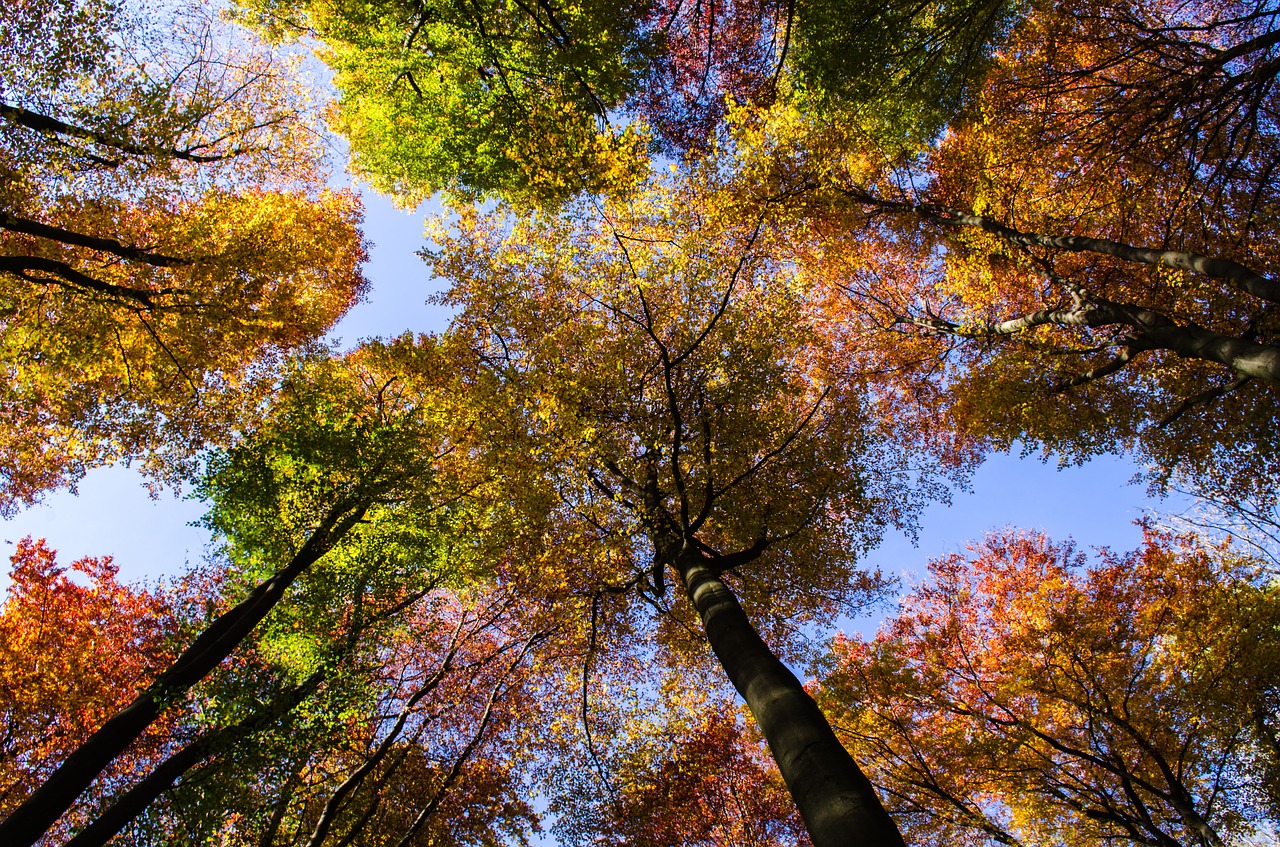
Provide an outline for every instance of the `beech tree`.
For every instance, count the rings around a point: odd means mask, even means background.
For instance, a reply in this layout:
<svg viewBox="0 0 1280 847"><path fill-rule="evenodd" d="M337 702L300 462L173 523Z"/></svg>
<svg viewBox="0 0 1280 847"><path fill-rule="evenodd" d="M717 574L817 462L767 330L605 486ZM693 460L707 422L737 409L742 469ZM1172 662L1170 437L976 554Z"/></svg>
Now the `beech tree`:
<svg viewBox="0 0 1280 847"><path fill-rule="evenodd" d="M10 586L0 613L0 762L0 808L12 809L96 726L121 707L170 659L171 639L178 625L171 598L163 593L130 588L116 581L117 569L109 557L79 559L68 567L58 567L55 553L44 540L20 539L11 558ZM158 743L154 734L142 750L134 752L135 763Z"/></svg>
<svg viewBox="0 0 1280 847"><path fill-rule="evenodd" d="M437 345L406 340L390 345L373 343L338 360L319 355L298 360L288 374L274 404L251 438L212 459L204 489L212 505L206 521L223 536L242 581L235 593L242 598L217 615L135 699L94 731L25 801L0 822L0 833L12 843L33 844L75 801L101 771L176 702L227 658L274 608L293 583L323 563L374 561L408 584L422 570L457 497L486 481L468 470L468 462L450 446L452 427L468 425L463 415L449 415L437 400L448 364ZM462 555L449 563L460 574L473 565Z"/></svg>
<svg viewBox="0 0 1280 847"><path fill-rule="evenodd" d="M727 139L724 118L730 106L767 106L779 98L852 104L853 117L883 141L905 149L928 141L967 94L1018 11L1015 4L994 0L960 3L805 3L783 0L584 2L518 2L483 8L463 2L381 4L376 10L337 0L241 0L241 18L273 37L319 41L321 58L335 70L339 99L333 126L351 142L356 171L406 204L415 204L437 190L453 191L469 198L495 195L524 204L554 206L582 192L623 192L644 178L650 153L696 157Z"/></svg>
<svg viewBox="0 0 1280 847"><path fill-rule="evenodd" d="M1121 170L1131 191L1157 190L1142 199L1144 205L1162 194L1157 207L1182 206L1187 214L1168 238L1195 237L1200 226L1224 226L1238 235L1260 221L1249 221L1249 211L1274 188L1273 156L1277 58L1276 9L1241 2L1144 3L1086 0L1036 9L1012 32L974 109L982 124L998 115L1001 125L990 130L1014 143L986 163L994 171L1027 169L1031 190L1051 160L1074 149L1091 167L1058 172L1057 179L1085 187L1096 178L1090 171ZM1198 221L1193 209L1207 213Z"/></svg>
<svg viewBox="0 0 1280 847"><path fill-rule="evenodd" d="M716 681L714 668L701 673L687 667L650 686L627 685L630 675L621 668L603 674L612 696L594 701L589 717L593 729L593 748L584 755L559 755L547 763L543 782L551 785L549 807L555 818L553 834L564 845L622 845L684 847L804 847L810 843L803 824L760 737L739 705L719 693L726 687Z"/></svg>
<svg viewBox="0 0 1280 847"><path fill-rule="evenodd" d="M967 552L931 563L931 582L913 591L873 640L837 638L820 697L841 734L865 751L869 776L884 791L890 809L914 842L1031 845L1064 843L1224 844L1266 829L1275 816L1277 667L1274 658L1276 597L1253 564L1224 548L1202 548L1192 539L1149 533L1142 549L1123 555L1102 551L1092 566L1069 544L1055 544L1042 536L1011 532L990 536Z"/></svg>
<svg viewBox="0 0 1280 847"><path fill-rule="evenodd" d="M1094 157L1098 130L1085 119L1117 96L1106 74L1113 67L1137 74L1153 62L1141 51L1082 68L1069 98L1081 126L1057 115L1057 133L1041 133L1046 88L1027 88L1042 56L1054 43L1041 29L1060 34L1072 23L1047 10L1032 12L1011 37L1013 46L996 58L982 95L955 119L935 145L914 159L897 156L837 107L810 109L801 100L739 110L732 116L742 190L757 196L784 195L794 210L797 241L808 242L806 264L831 285L830 310L849 324L850 346L867 354L879 337L882 363L900 373L899 392L926 399L914 412L931 432L948 431L958 453L1033 444L1070 461L1136 448L1159 484L1214 490L1240 502L1266 503L1275 462L1275 387L1280 359L1273 332L1275 240L1267 197L1273 134L1265 123L1249 133L1248 156L1226 164L1227 151L1204 148L1192 162L1135 144ZM1256 30L1266 16L1231 23L1226 12L1197 8L1216 38L1240 38L1241 51L1201 44L1203 55L1231 55L1229 67L1251 79L1264 75L1269 47ZM1091 38L1105 57L1116 46L1087 14L1071 37L1083 62ZM1143 89L1176 110L1182 88L1124 84L1128 97ZM1142 43L1154 25L1130 22L1125 37ZM1200 39L1179 18L1169 24L1191 42ZM1208 61L1205 86L1228 71Z"/></svg>
<svg viewBox="0 0 1280 847"><path fill-rule="evenodd" d="M1275 43L1272 14L1254 7L1211 4L1172 7L1100 3L1031 13L968 116L957 122L932 159L936 183L923 199L951 245L947 278L921 292L935 315L911 311L934 331L977 337L965 355L972 409L960 409L967 427L992 432L1000 444L1030 437L1070 457L1134 445L1154 467L1157 480L1193 487L1208 486L1241 500L1268 496L1255 485L1275 468L1274 417L1277 350L1274 327L1276 240L1271 209L1277 137L1272 123Z"/></svg>
<svg viewBox="0 0 1280 847"><path fill-rule="evenodd" d="M3 323L3 433L0 437L0 509L31 502L50 487L72 484L91 466L140 457L148 470L169 478L192 469L198 448L246 421L269 383L260 373L291 349L320 335L362 296L360 206L353 194L325 188L324 146L306 89L286 60L226 29L208 8L196 5L148 8L86 0L40 0L7 5L0 15L0 319Z"/></svg>
<svg viewBox="0 0 1280 847"><path fill-rule="evenodd" d="M349 843L384 837L417 845L447 835L455 843L490 843L495 831L520 835L534 818L513 790L521 759L505 737L516 715L528 720L532 704L518 695L536 636L519 636L510 599L456 588L457 575L443 557L415 579L406 579L386 556L365 555L341 564L326 562L290 600L277 607L232 659L204 681L187 704L174 704L140 744L136 744L49 835L74 847L105 844L118 832L145 843L232 837L264 843ZM235 570L193 573L162 599L113 584L111 563L88 559L72 566L96 578L85 588L66 580L43 545L23 541L15 559L15 583L0 621L0 635L13 672L3 708L8 730L3 806L10 809L92 728L150 679L167 657L153 655L183 631L204 626L213 597L234 592Z"/></svg>
<svg viewBox="0 0 1280 847"><path fill-rule="evenodd" d="M510 495L529 513L534 545L518 576L527 594L606 598L634 607L646 597L668 614L701 628L718 662L752 711L816 844L846 844L851 832L871 843L900 843L893 823L799 681L767 646L737 598L737 591L775 634L780 621L818 619L871 590L877 581L856 567L856 555L888 520L906 520L921 495L896 444L880 442L862 403L859 379L837 369L818 314L805 299L806 282L788 271L766 203L749 209L701 185L716 178L710 168L691 177L656 178L645 191L599 209L514 220L462 210L457 233L437 232L433 269L454 284L442 301L460 308L453 332L470 339L499 382L483 402L489 407L495 456L511 479L525 477ZM677 578L690 603L666 611L667 577Z"/></svg>
<svg viewBox="0 0 1280 847"><path fill-rule="evenodd" d="M228 673L199 693L198 722L209 726L130 789L67 843L76 847L104 844L119 831L138 841L228 839L265 844L437 843L442 837L459 844L490 843L503 836L521 837L535 819L516 792L522 757L508 742L511 722L531 709L519 691L528 672L530 639L515 637L508 598L443 587L453 576L438 570L429 589L409 591L402 581L377 573L379 563L365 560L355 596L335 597L318 606L313 598L294 598L280 607ZM316 615L325 604L345 610L345 614ZM263 700L268 678L276 681L277 693ZM342 623L328 640L323 636L336 619ZM130 823L121 812L131 807L137 818Z"/></svg>

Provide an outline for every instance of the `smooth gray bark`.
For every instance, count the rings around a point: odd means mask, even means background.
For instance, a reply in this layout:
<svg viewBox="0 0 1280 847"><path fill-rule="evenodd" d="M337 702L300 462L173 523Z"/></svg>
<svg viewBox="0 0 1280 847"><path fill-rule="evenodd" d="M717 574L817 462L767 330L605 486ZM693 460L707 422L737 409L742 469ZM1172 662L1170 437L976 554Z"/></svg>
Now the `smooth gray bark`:
<svg viewBox="0 0 1280 847"><path fill-rule="evenodd" d="M730 589L724 584L710 562L697 554L684 553L676 562L688 596L702 620L708 641L735 688L746 702L766 740L816 847L904 847L902 836L881 803L872 786L837 737L822 712L793 673L776 657L759 635Z"/></svg>

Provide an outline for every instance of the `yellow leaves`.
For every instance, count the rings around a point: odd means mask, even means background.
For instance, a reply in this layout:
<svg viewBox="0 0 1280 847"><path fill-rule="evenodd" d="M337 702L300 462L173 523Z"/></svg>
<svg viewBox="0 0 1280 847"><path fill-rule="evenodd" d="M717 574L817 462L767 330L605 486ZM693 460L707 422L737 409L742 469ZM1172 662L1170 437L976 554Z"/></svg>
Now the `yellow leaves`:
<svg viewBox="0 0 1280 847"><path fill-rule="evenodd" d="M760 184L766 191L781 179L793 179L800 174L821 184L867 186L876 183L889 163L868 133L853 116L831 111L814 110L803 98L780 98L770 106L732 105L727 116L733 138L738 176L746 184Z"/></svg>
<svg viewBox="0 0 1280 847"><path fill-rule="evenodd" d="M781 616L799 620L830 598L864 590L868 584L849 578L852 514L861 518L867 506L857 465L863 417L856 386L840 372L809 283L799 280L789 232L770 207L717 188L715 164L670 176L655 174L642 192L527 218L460 210L455 230L435 224L434 271L454 284L445 301L461 308L452 331L495 368L495 394L473 394L472 401L490 405L482 427L494 446L490 460L506 481L507 497L542 554L526 554L518 569L537 594L632 583L652 549L656 514L681 515L680 497L687 497L689 520L700 513L698 536L716 550L748 548L766 528L793 527L778 561L805 562L805 568L762 565L749 591Z"/></svg>
<svg viewBox="0 0 1280 847"><path fill-rule="evenodd" d="M223 30L208 8L179 4L128 16L87 3L74 52L87 51L80 59L51 64L39 81L0 61L0 85L38 113L0 120L0 208L21 221L0 227L0 248L11 264L0 276L0 302L6 303L0 361L6 371L4 452L10 467L0 505L36 497L42 487L76 479L88 464L140 456L151 469L177 473L212 435L243 423L262 370L285 350L317 338L361 296L365 285L359 267L365 256L355 196L324 190L325 153L297 62ZM43 119L64 128L48 132L31 129ZM65 450L37 446L40 438Z"/></svg>
<svg viewBox="0 0 1280 847"><path fill-rule="evenodd" d="M11 251L55 259L97 283L136 293L136 298L106 296L84 284L55 279L33 283L5 274L0 286L19 306L8 319L3 357L11 365L8 390L17 401L12 411L27 421L9 430L8 439L34 426L54 443L56 428L86 433L84 461L99 461L149 450L181 457L217 429L244 424L244 405L252 405L253 367L323 332L361 296L366 283L359 270L366 253L357 227L362 213L354 194L325 192L314 198L305 194L251 191L235 194L212 190L198 200L149 205L67 203L48 211L46 220L56 227L79 227L95 237L146 244L147 253L166 257L164 264L124 258L87 248L0 233L0 243ZM14 444L16 480L26 475L43 480L82 472L76 464ZM155 428L163 421L164 430L181 433L178 444L159 445L171 437ZM15 496L33 497L34 488L16 492Z"/></svg>

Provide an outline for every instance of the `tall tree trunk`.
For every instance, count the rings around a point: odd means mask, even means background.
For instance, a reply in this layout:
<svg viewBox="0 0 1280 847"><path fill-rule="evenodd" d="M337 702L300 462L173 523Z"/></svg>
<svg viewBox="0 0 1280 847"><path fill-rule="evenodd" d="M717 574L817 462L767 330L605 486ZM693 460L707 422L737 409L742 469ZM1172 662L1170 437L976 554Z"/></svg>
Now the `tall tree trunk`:
<svg viewBox="0 0 1280 847"><path fill-rule="evenodd" d="M0 845L7 847L31 847L66 812L101 773L158 718L164 708L179 699L228 657L278 602L292 582L321 556L363 517L368 504L336 506L284 569L258 586L246 599L219 617L149 687L78 746L31 796L0 822Z"/></svg>
<svg viewBox="0 0 1280 847"><path fill-rule="evenodd" d="M737 691L744 698L765 738L816 847L904 847L902 836L876 795L872 785L840 743L824 715L793 673L776 657L757 632L730 589L720 579L713 563L696 553L686 552L679 557L676 565L690 599L701 618L710 645Z"/></svg>
<svg viewBox="0 0 1280 847"><path fill-rule="evenodd" d="M119 798L89 825L69 841L64 847L102 847L128 825L162 794L173 786L181 776L215 752L224 750L273 725L315 691L324 680L325 670L314 673L302 683L279 693L273 700L239 723L207 732L156 766L145 778Z"/></svg>

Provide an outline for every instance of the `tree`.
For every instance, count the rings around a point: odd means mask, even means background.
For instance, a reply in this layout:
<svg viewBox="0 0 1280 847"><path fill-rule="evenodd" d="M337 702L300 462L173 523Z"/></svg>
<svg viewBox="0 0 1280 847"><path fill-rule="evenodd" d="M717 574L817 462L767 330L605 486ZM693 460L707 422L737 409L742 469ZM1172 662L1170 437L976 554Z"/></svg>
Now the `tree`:
<svg viewBox="0 0 1280 847"><path fill-rule="evenodd" d="M1230 490L1238 498L1254 496L1251 480L1269 474L1276 453L1272 437L1276 349L1271 312L1278 293L1267 269L1275 265L1275 234L1268 209L1276 136L1263 116L1270 110L1271 15L1239 7L1100 4L1095 8L1035 13L1028 19L1009 55L998 64L976 109L942 144L936 156L937 188L932 199L952 221L954 269L932 298L947 320L988 336L1003 329L1023 336L973 359L979 409L991 417L998 442L1028 436L1068 455L1087 455L1107 446L1135 444L1157 468L1157 477ZM1027 403L1037 379L1060 396ZM1248 458L1225 445L1244 442L1251 446Z"/></svg>
<svg viewBox="0 0 1280 847"><path fill-rule="evenodd" d="M742 709L710 692L722 687L709 675L693 686L687 673L664 678L656 696L623 706L616 692L609 707L620 731L612 738L597 737L596 751L608 780L603 791L591 764L563 754L551 765L549 779L555 787L549 807L556 816L554 832L562 845L634 845L638 847L807 847L809 841L804 826L757 733L744 723ZM609 686L615 693L625 681L616 679ZM603 716L598 710L592 719L598 723Z"/></svg>
<svg viewBox="0 0 1280 847"><path fill-rule="evenodd" d="M969 0L957 3L924 2L882 3L859 0L795 2L794 74L798 90L789 100L806 112L835 113L898 158L928 146L962 106L967 104L986 73L991 53L1004 40L1025 6L1005 0Z"/></svg>
<svg viewBox="0 0 1280 847"><path fill-rule="evenodd" d="M1269 477L1275 465L1275 387L1280 359L1274 332L1276 238L1270 206L1276 138L1271 121L1274 38L1271 13L1241 5L1096 3L1037 10L1018 28L975 103L947 132L911 191L873 190L863 181L832 175L845 194L895 232L873 236L903 246L913 238L898 233L922 225L932 233L914 240L917 249L901 292L880 313L902 331L941 334L936 350L956 358L955 426L1000 448L1035 441L1069 459L1135 447L1152 466L1157 483L1216 489L1239 501L1268 498L1255 481Z"/></svg>
<svg viewBox="0 0 1280 847"><path fill-rule="evenodd" d="M309 847L321 846L332 830L337 845L370 838L378 833L398 844L436 843L444 837L452 843L488 843L496 828L520 837L536 819L530 807L514 794L520 756L507 742L513 722L536 710L522 689L532 646L546 635L538 632L521 640L510 632L519 625L510 598L479 593L474 598L438 598L438 607L430 617L415 615L390 646L392 652L378 670L383 691L372 719L362 722L353 741L329 752L335 762L323 770L344 775L313 786L310 802L304 801L300 813L307 823ZM391 797L407 798L408 802L385 803Z"/></svg>
<svg viewBox="0 0 1280 847"><path fill-rule="evenodd" d="M798 102L738 111L733 117L743 192L789 197L807 265L830 284L829 310L849 324L849 347L863 353L880 338L881 360L900 373L899 393L928 399L915 412L920 427L949 431L956 455L1035 444L1072 462L1106 451L1139 450L1157 483L1211 488L1238 501L1267 502L1265 483L1276 463L1274 394L1280 359L1272 327L1272 308L1280 292L1266 269L1274 262L1274 234L1257 187L1265 169L1240 169L1213 206L1191 202L1207 177L1197 167L1146 163L1135 150L1119 165L1077 166L1090 158L1085 137L1039 135L1034 110L1003 119L1010 92L999 81L1020 58L1001 56L980 104L955 121L932 151L904 161L871 138L837 108L802 112ZM1251 149L1264 150L1269 131L1258 130ZM1033 14L1020 33L1041 21Z"/></svg>
<svg viewBox="0 0 1280 847"><path fill-rule="evenodd" d="M888 519L906 519L919 493L895 444L882 443L861 405L860 381L836 369L804 279L787 271L784 233L774 229L769 203L748 207L714 190L715 172L709 167L687 178L655 179L645 191L600 209L513 221L461 209L458 234L437 231L433 270L454 284L443 302L460 307L454 331L474 344L498 382L492 394L475 395L488 408L494 459L512 480L509 497L526 512L532 540L519 579L529 595L579 596L596 611L607 596L633 607L646 597L675 619L700 625L719 663L753 712L817 845L844 843L851 831L875 843L899 843L895 827L801 684L766 645L728 584L740 581L744 599L774 625L821 616L871 590L876 580L856 568L854 555ZM678 578L690 602L675 612L662 606L668 572ZM661 636L673 639L682 630L673 624Z"/></svg>
<svg viewBox="0 0 1280 847"><path fill-rule="evenodd" d="M1058 179L1083 186L1094 179L1089 171L1122 171L1130 192L1144 193L1153 186L1161 208L1182 206L1185 215L1168 237L1195 236L1202 226L1226 226L1237 237L1250 229L1249 212L1274 189L1273 155L1275 139L1277 48L1276 11L1269 7L1237 2L1138 3L1087 0L1034 9L1011 35L971 116L984 125L998 113L1000 124L989 129L1013 144L1000 156L987 161L994 171L1021 169L1044 172L1051 161L1072 150L1091 166L1058 172Z"/></svg>
<svg viewBox="0 0 1280 847"><path fill-rule="evenodd" d="M819 699L833 712L839 733L866 751L869 775L890 799L889 807L917 843L1041 844L1119 842L1212 845L1234 842L1273 820L1277 673L1274 644L1277 608L1274 588L1259 581L1255 565L1224 548L1202 548L1192 539L1149 533L1142 549L1122 556L1104 550L1090 568L1071 545L1009 531L930 565L933 581L913 591L873 640L837 639Z"/></svg>
<svg viewBox="0 0 1280 847"><path fill-rule="evenodd" d="M212 460L205 489L212 503L207 522L226 536L230 555L240 568L242 599L224 610L133 700L78 746L28 799L0 823L0 833L14 843L31 844L70 807L95 777L135 739L234 651L278 603L292 584L323 560L333 562L373 560L406 580L421 572L423 550L436 543L441 508L482 481L468 476L466 461L449 462L444 408L435 400L446 364L439 348L426 340L417 345L407 338L394 345L373 343L341 360L321 356L299 359L286 379L274 405L252 437ZM452 425L466 425L456 416Z"/></svg>
<svg viewBox="0 0 1280 847"><path fill-rule="evenodd" d="M334 127L351 142L356 169L374 185L411 205L442 189L473 199L495 195L524 204L555 206L582 192L623 193L643 177L650 152L682 160L728 140L723 119L730 107L769 106L776 98L843 102L875 136L902 147L929 141L984 71L988 55L1018 11L1016 4L995 0L958 4L799 3L792 0L727 0L723 2L639 0L622 4L517 2L482 8L466 2L390 3L372 9L340 0L241 0L242 18L274 37L319 40L322 58L335 70L340 97Z"/></svg>
<svg viewBox="0 0 1280 847"><path fill-rule="evenodd" d="M67 843L76 847L103 844L126 824L129 839L146 842L224 839L263 844L439 843L493 843L500 833L521 836L535 817L515 793L521 761L507 739L510 723L532 705L520 693L528 662L529 641L510 640L510 602L495 596L464 597L440 584L453 581L448 572L436 571L434 589L380 597L367 580L378 580L377 565L366 561L361 595L346 598L344 615L317 616L313 602L283 604L241 658L243 669L202 690L193 719L214 725L161 764ZM318 636L336 617L352 628L316 651L306 644L310 629ZM124 806L144 813L130 824L118 810Z"/></svg>
<svg viewBox="0 0 1280 847"><path fill-rule="evenodd" d="M161 10L85 0L40 0L7 5L0 17L0 314L4 329L0 360L4 362L1 509L34 501L49 487L72 484L92 465L141 457L147 469L170 478L191 469L198 448L246 421L269 385L261 373L289 351L321 334L362 296L364 245L357 228L362 211L354 195L324 189L324 152L304 89L285 60L227 31L202 7L183 5Z"/></svg>
<svg viewBox="0 0 1280 847"><path fill-rule="evenodd" d="M1274 387L1280 379L1280 349L1267 329L1267 312L1276 295L1273 281L1238 262L1190 251L1154 249L1091 236L1019 231L993 218L933 203L891 199L849 188L863 224L820 244L813 254L851 301L844 310L867 312L893 335L934 335L933 358L954 360L937 370L964 387L943 401L954 427L1005 450L1016 441L1032 439L1065 456L1077 459L1137 443L1166 481L1175 471L1184 478L1218 479L1223 489L1239 488L1274 462L1269 427L1274 415ZM1256 447L1248 459L1230 456L1228 443L1243 441ZM1123 274L1123 262L1147 266L1147 273ZM866 281L897 277L871 293ZM1222 306L1209 315L1203 307L1211 296ZM1226 400L1212 415L1200 408ZM1250 312L1245 300L1268 305ZM853 237L864 242L849 250Z"/></svg>
<svg viewBox="0 0 1280 847"><path fill-rule="evenodd" d="M290 2L259 0L241 4L247 20L277 37L320 39L325 46L321 56L335 71L340 97L334 125L351 143L355 170L377 187L411 206L438 190L559 199L586 188L600 189L618 177L609 171L635 171L644 140L633 131L611 129L608 118L633 80L632 62L652 49L638 27L644 17L645 3L582 2L565 5L540 2L500 4L484 7L463 1L422 4L395 2L369 7L344 1Z"/></svg>
<svg viewBox="0 0 1280 847"><path fill-rule="evenodd" d="M0 614L0 727L0 808L12 809L96 726L125 704L171 657L171 639L177 621L165 593L136 590L116 582L117 569L109 557L79 559L68 568L57 566L55 553L44 540L20 539L12 558L11 584Z"/></svg>

